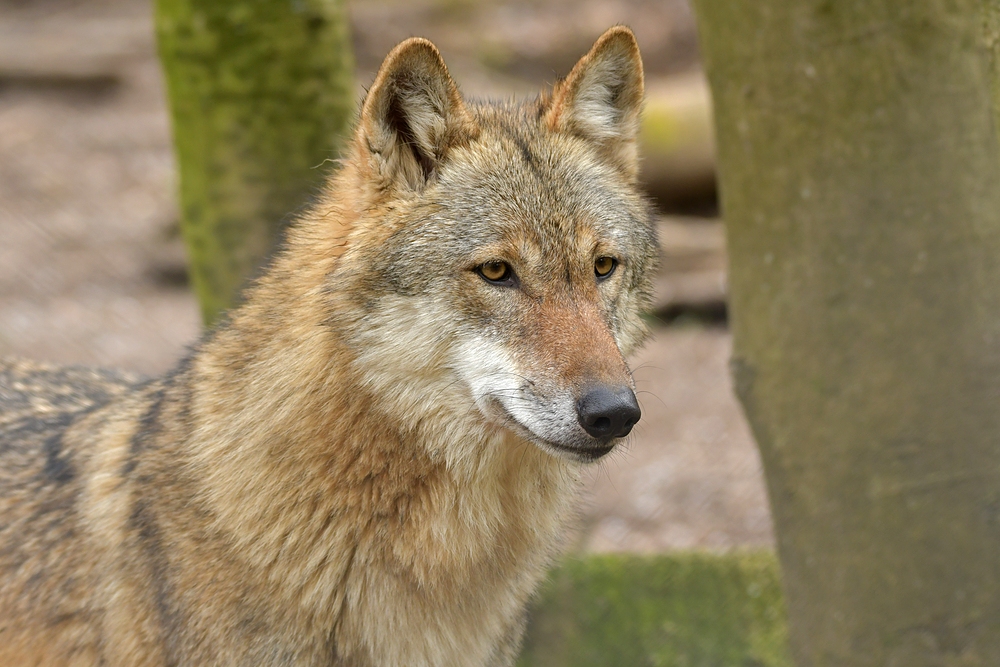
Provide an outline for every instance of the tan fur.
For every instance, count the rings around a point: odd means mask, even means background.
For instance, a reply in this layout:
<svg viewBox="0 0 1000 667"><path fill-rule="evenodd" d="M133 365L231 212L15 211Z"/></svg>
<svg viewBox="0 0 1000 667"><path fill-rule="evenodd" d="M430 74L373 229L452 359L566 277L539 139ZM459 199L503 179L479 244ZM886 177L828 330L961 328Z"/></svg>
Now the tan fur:
<svg viewBox="0 0 1000 667"><path fill-rule="evenodd" d="M634 122L642 96L641 63L629 30L609 30L552 95L519 105L465 103L433 44L411 39L390 52L364 103L349 158L315 206L294 225L270 268L247 292L245 301L168 376L144 383L106 373L0 361L0 665L335 665L344 667L511 665L517 654L527 602L559 546L575 498L581 461L589 460L596 441L577 424L575 401L588 386L632 386L624 356L640 342L655 240L646 205L634 189ZM517 285L498 287L477 274L478 265L504 260L516 271ZM613 255L620 266L604 281L594 277L594 259Z"/></svg>

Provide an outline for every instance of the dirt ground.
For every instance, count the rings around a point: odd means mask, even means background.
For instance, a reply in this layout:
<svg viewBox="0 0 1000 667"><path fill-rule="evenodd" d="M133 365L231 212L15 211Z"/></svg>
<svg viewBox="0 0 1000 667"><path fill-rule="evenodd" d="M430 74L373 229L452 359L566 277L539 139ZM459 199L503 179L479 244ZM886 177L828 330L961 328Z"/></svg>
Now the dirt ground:
<svg viewBox="0 0 1000 667"><path fill-rule="evenodd" d="M199 334L198 312L185 283L183 250L178 237L174 170L162 83L155 55L149 2L142 0L0 0L0 355L19 355L56 362L121 367L152 375L167 369ZM739 408L731 394L727 365L731 342L723 323L704 324L678 310L633 361L644 416L627 446L591 471L579 543L589 550L648 551L683 548L724 549L772 544L772 532L758 456ZM371 1L350 5L360 84L369 81L383 54L401 38L422 33L438 43L465 90L482 95L501 96L533 89L568 68L606 26L621 22L635 26L651 78L688 75L698 67L692 16L681 0L567 0L482 3L471 0L428 0L424 2ZM688 222L671 226L664 261L683 286L693 274L678 257L703 240L722 245L718 223ZM701 277L721 286L720 261Z"/></svg>

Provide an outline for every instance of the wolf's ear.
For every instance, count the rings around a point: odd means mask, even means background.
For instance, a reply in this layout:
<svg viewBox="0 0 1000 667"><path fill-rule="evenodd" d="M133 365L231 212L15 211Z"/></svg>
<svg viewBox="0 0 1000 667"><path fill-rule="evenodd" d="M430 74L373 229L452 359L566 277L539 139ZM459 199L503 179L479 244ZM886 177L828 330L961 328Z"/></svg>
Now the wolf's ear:
<svg viewBox="0 0 1000 667"><path fill-rule="evenodd" d="M356 138L362 155L382 188L389 188L397 185L414 190L421 190L435 174L450 149L474 139L477 129L436 47L424 38L410 38L393 49L385 59L364 101Z"/></svg>
<svg viewBox="0 0 1000 667"><path fill-rule="evenodd" d="M643 68L637 42L631 30L624 26L615 26L604 33L585 56L576 64L567 77L556 85L545 112L544 120L550 129L575 134L596 143L604 154L633 180L639 171L636 144L644 86Z"/></svg>

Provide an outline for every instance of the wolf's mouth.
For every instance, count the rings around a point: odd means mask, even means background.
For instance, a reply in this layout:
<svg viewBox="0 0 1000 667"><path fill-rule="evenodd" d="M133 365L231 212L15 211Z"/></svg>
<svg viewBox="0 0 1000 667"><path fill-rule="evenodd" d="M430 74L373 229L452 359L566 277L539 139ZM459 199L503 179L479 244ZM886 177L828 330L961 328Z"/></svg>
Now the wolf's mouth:
<svg viewBox="0 0 1000 667"><path fill-rule="evenodd" d="M592 447L573 447L560 444L545 440L541 440L544 446L559 450L559 452L571 454L573 457L586 462L593 462L603 457L612 451L615 447L615 443L611 442L605 445L600 445Z"/></svg>

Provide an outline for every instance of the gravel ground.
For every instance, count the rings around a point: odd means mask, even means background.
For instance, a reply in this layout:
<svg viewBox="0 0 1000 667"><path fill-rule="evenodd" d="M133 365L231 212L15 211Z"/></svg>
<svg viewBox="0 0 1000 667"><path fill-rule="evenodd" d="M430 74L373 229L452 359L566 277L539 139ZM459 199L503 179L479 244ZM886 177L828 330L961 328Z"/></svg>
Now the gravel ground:
<svg viewBox="0 0 1000 667"><path fill-rule="evenodd" d="M148 2L133 0L41 0L31 3L0 0L0 289L0 355L18 355L57 362L118 367L149 374L165 371L200 333L197 308L185 285L183 252L176 231L175 182L162 84L155 56ZM627 448L593 469L579 538L582 548L604 551L651 551L684 548L724 549L772 544L773 538L758 456L741 413L731 393L727 368L731 337L722 326L678 325L658 328L648 346L633 360L644 416ZM368 79L382 54L397 40L410 34L427 34L457 56L456 76L466 75L472 89L498 95L537 86L543 75L584 51L602 27L620 21L636 25L648 59L671 64L646 68L658 76L696 67L690 14L681 2L584 2L566 22L567 1L482 4L456 1L416 3L369 2L355 5L352 14L361 81ZM453 4L460 10L445 21L435 14Z"/></svg>

